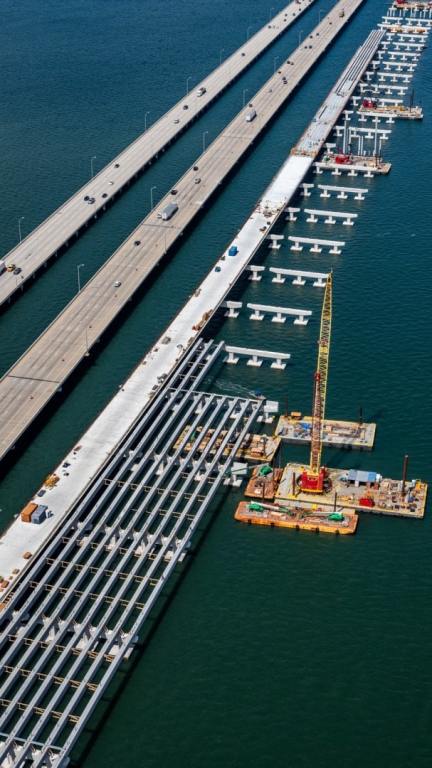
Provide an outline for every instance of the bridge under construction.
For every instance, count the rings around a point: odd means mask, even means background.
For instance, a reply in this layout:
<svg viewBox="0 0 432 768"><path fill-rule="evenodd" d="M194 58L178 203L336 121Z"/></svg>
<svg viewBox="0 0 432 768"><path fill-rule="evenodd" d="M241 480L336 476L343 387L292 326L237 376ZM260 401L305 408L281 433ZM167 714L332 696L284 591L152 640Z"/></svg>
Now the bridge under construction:
<svg viewBox="0 0 432 768"><path fill-rule="evenodd" d="M177 568L184 561L204 516L220 504L224 484L232 482L236 455L256 422L262 418L266 405L263 400L207 392L204 385L212 368L224 353L259 355L261 351L235 348L203 338L202 331L217 311L302 184L386 34L386 29L373 31L356 53L324 101L313 120L237 236L161 338L58 469L58 482L50 497L53 516L30 554L20 575L3 599L1 647L2 661L0 684L0 768L65 768L72 750L119 669L142 640L146 621ZM16 520L10 528L36 536L35 527ZM275 359L277 369L283 369L289 353L262 353ZM301 272L302 276L320 280L321 287L330 273ZM2 539L2 551L8 552L8 531Z"/></svg>

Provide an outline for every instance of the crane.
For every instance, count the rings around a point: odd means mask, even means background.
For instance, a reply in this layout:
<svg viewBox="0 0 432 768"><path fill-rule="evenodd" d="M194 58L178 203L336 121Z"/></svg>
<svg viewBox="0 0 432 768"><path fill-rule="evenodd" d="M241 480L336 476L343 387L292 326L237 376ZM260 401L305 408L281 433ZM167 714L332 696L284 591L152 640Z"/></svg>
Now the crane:
<svg viewBox="0 0 432 768"><path fill-rule="evenodd" d="M300 477L300 489L305 492L316 493L324 493L327 477L326 467L321 466L322 442L322 427L325 411L331 332L332 316L332 271L327 280L324 297L321 318L320 333L318 343L318 351L317 368L314 375L314 382L311 439L310 465L308 469L304 469Z"/></svg>

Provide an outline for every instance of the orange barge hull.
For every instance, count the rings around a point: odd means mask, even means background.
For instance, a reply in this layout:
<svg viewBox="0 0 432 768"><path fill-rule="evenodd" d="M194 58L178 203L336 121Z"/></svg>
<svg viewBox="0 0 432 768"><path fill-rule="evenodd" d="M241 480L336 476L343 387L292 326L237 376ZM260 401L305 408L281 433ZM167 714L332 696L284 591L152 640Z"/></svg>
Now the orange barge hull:
<svg viewBox="0 0 432 768"><path fill-rule="evenodd" d="M305 530L320 533L330 533L334 535L342 535L355 534L358 521L358 515L351 512L344 513L344 523L340 523L316 516L312 513L306 516L301 513L301 511L296 511L291 515L280 512L274 512L267 510L264 512L257 512L248 509L248 504L244 502L240 502L234 515L235 519L241 522L254 525L262 525L274 527L281 527L299 530Z"/></svg>

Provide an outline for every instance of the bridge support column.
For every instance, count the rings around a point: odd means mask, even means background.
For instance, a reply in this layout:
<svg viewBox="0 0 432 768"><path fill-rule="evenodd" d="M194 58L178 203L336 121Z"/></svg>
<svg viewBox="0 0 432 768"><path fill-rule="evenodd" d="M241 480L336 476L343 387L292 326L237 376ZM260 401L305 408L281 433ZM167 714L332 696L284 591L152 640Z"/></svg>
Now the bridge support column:
<svg viewBox="0 0 432 768"><path fill-rule="evenodd" d="M273 284L274 283L283 284L285 283L285 279L286 278L282 277L281 273L277 273L272 279Z"/></svg>
<svg viewBox="0 0 432 768"><path fill-rule="evenodd" d="M301 325L306 326L308 323L308 319L307 319L302 315L298 316L300 317L295 318L294 323L296 325Z"/></svg>
<svg viewBox="0 0 432 768"><path fill-rule="evenodd" d="M271 321L275 323L279 323L284 324L286 321L286 317L285 317L279 312L278 311L271 319Z"/></svg>
<svg viewBox="0 0 432 768"><path fill-rule="evenodd" d="M303 246L300 245L298 241L295 241L293 245L292 245L290 249L291 251L300 252L303 250Z"/></svg>
<svg viewBox="0 0 432 768"><path fill-rule="evenodd" d="M284 370L286 366L286 364L282 362L283 361L279 358L278 358L272 363L271 364L271 368L275 369Z"/></svg>
<svg viewBox="0 0 432 768"><path fill-rule="evenodd" d="M225 360L226 363L231 364L237 364L239 360L239 357L236 357L232 351L228 352L228 356Z"/></svg>
<svg viewBox="0 0 432 768"><path fill-rule="evenodd" d="M247 365L253 367L261 367L263 361L256 355L254 355L247 361Z"/></svg>
<svg viewBox="0 0 432 768"><path fill-rule="evenodd" d="M254 310L250 317L251 320L262 321L264 318L264 313L263 313L258 310Z"/></svg>

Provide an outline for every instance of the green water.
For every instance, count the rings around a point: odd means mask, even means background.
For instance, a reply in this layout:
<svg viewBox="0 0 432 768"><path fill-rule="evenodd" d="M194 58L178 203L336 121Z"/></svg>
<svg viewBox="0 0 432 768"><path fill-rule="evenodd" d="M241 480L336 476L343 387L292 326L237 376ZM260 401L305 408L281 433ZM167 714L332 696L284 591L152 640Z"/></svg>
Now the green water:
<svg viewBox="0 0 432 768"><path fill-rule="evenodd" d="M307 768L427 768L432 758L431 715L430 518L416 522L363 515L355 538L334 538L240 526L231 519L235 496L221 506L148 645L81 763L84 768L158 767ZM91 155L102 165L141 131L148 108L154 120L185 91L186 78L195 72L197 80L245 39L248 25L264 23L270 9L258 2L119 0L62 3L6 0L2 6L0 53L3 75L1 140L3 181L0 193L1 248L4 253L16 242L18 216L29 230L89 176ZM385 475L400 476L403 453L411 455L409 476L431 480L429 449L432 418L430 399L430 160L432 99L431 56L426 50L414 75L416 102L423 102L425 121L395 125L385 155L394 165L388 178L352 182L370 190L364 203L345 202L345 209L360 213L354 228L295 223L295 232L340 238L348 242L341 256L292 255L286 246L277 254L262 253L265 263L335 271L334 319L327 415L354 419L362 405L365 419L379 424L375 452L362 454L326 451L327 464L373 469ZM343 67L388 4L369 0L316 69L122 325L3 480L0 489L1 522L6 524L107 402L230 241ZM149 209L151 185L162 196L199 152L204 129L212 139L241 105L243 87L253 92L273 71L273 56L285 57L296 44L300 28L305 36L329 2L320 2L240 80L0 319L2 371L18 357L76 291L76 264L86 263L81 275L86 281ZM258 389L294 409L309 411L321 292L311 287L275 286L268 280L246 286L242 300L302 307L315 311L307 328L251 323L245 315L218 328L218 337L234 343L291 351L292 361L284 373L241 366L220 369L212 387L242 395ZM284 457L302 461L307 454L290 446ZM323 201L313 196L306 207L322 207ZM329 209L342 209L338 200L329 200Z"/></svg>

